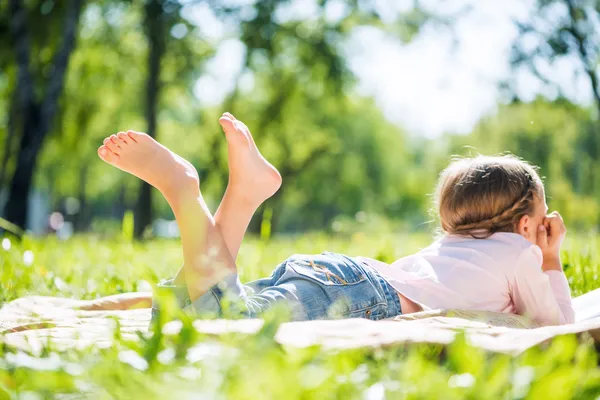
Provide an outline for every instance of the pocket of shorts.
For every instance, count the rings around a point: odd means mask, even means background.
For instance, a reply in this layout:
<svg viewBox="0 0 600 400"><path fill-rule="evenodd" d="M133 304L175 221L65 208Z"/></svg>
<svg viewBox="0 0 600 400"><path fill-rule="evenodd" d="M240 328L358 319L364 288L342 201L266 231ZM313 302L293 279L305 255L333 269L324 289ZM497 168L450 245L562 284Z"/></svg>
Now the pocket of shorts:
<svg viewBox="0 0 600 400"><path fill-rule="evenodd" d="M347 318L361 318L373 320L379 320L383 319L387 317L387 305L383 302L377 302L369 306L352 310L348 313Z"/></svg>
<svg viewBox="0 0 600 400"><path fill-rule="evenodd" d="M353 285L366 281L367 277L364 271L359 265L348 258L331 253L326 253L318 255L298 255L290 257L285 264L297 274L303 277L310 279L327 286L342 286Z"/></svg>

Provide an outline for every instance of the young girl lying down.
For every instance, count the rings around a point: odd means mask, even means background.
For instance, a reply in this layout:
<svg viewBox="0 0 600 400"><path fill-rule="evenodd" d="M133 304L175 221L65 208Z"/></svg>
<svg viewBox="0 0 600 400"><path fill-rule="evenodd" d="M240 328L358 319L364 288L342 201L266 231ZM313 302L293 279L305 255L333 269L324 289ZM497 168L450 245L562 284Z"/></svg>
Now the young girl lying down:
<svg viewBox="0 0 600 400"><path fill-rule="evenodd" d="M250 219L258 207L280 188L281 178L277 170L263 158L246 126L226 112L219 120L228 141L229 183L216 215L212 216L202 197L198 175L192 165L144 133L129 131L110 136L97 151L101 159L146 181L161 191L173 210L180 229L184 263L176 276L157 285L157 291L173 292L182 308L192 311L222 315L224 300L234 298L241 308L236 308L242 316L255 317L276 305L288 306L292 320L308 320L345 317L358 317L377 320L429 309L468 309L521 314L547 325L571 323L575 320L568 283L562 271L560 249L567 230L558 212L548 214L543 183L533 167L514 157L477 157L453 162L440 176L436 198L443 235L419 253L400 259L389 265L372 259L325 252L317 255L294 255L277 266L269 277L242 284L238 277L235 260ZM153 317L159 315L158 302L154 302Z"/></svg>

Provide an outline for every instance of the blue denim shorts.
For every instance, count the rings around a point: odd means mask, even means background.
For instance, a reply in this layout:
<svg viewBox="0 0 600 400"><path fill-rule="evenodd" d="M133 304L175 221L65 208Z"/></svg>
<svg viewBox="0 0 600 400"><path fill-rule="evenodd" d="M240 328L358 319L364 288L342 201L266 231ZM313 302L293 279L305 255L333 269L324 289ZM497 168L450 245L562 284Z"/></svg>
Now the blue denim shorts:
<svg viewBox="0 0 600 400"><path fill-rule="evenodd" d="M162 281L156 287L157 292L167 291L174 295L179 306L185 310L204 315L223 317L225 304L230 311L229 305L234 304L233 310L241 316L250 318L257 317L276 306L287 307L292 321L338 318L365 318L373 320L388 318L401 314L401 307L398 294L388 282L374 270L359 260L336 253L325 252L317 255L294 255L279 265L269 277L242 284L236 274L231 275L216 285L195 301L190 301L186 285L174 285L171 280ZM156 296L153 302L153 318L158 317L159 305Z"/></svg>

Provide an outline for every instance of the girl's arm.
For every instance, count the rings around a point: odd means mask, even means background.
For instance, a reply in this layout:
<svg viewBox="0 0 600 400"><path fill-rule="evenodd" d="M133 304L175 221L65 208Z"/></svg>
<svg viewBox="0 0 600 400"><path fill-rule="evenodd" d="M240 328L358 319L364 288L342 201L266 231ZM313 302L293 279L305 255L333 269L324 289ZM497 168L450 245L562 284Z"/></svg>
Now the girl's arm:
<svg viewBox="0 0 600 400"><path fill-rule="evenodd" d="M570 293L570 289L563 271L551 270L542 271L542 254L539 248L535 246L531 246L522 253L517 263L512 284L512 297L517 313L528 317L544 325L553 325L573 323L575 318Z"/></svg>
<svg viewBox="0 0 600 400"><path fill-rule="evenodd" d="M559 213L555 211L547 216L538 228L536 241L538 246L531 246L522 253L516 266L513 285L513 301L519 314L527 315L546 325L566 324L574 322L574 314L568 282L562 270L562 264L560 258L560 249L566 235L566 227Z"/></svg>

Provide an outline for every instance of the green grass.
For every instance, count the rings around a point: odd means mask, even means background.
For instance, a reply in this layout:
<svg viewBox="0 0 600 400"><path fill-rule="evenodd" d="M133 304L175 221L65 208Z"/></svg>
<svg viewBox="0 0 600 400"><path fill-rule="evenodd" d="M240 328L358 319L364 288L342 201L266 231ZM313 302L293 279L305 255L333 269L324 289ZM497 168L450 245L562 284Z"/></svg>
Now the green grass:
<svg viewBox="0 0 600 400"><path fill-rule="evenodd" d="M276 321L269 321L260 332L251 338L229 335L218 340L198 334L187 321L178 335L147 338L134 342L119 340L109 349L72 350L57 353L49 343L38 357L0 346L0 400L7 398L181 399L219 399L232 398L255 399L381 399L460 398L483 399L564 399L571 398L598 399L600 395L600 372L597 352L589 341L582 343L572 336L559 337L549 345L532 349L517 357L487 353L469 346L461 336L448 348L432 345L415 345L373 350L325 351L317 347L302 349L284 347L273 341ZM5 251L0 246L0 303L31 294L61 296L88 299L117 293L146 289L150 283L173 274L182 261L178 241L153 241L141 244L82 237L66 242L49 239L37 240L27 239ZM346 238L312 234L275 239L267 243L252 238L244 244L238 262L243 281L267 275L277 263L294 253L312 253L327 250L372 257L389 261L417 250L427 244L428 238L422 235L377 237L360 233ZM600 244L597 236L580 236L565 243L564 265L575 296L600 286ZM26 264L23 257L26 251L31 262Z"/></svg>

